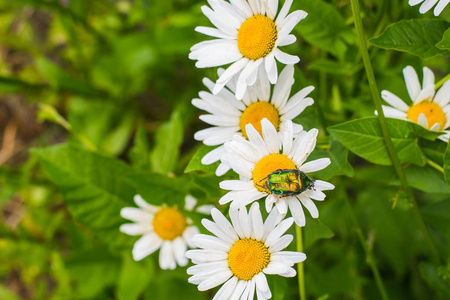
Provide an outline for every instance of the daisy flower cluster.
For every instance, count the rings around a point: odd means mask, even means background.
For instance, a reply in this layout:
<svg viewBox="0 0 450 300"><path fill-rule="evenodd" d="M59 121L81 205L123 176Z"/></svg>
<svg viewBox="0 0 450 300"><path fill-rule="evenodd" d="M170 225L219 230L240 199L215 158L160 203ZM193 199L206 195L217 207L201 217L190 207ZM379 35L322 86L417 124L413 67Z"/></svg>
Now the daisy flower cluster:
<svg viewBox="0 0 450 300"><path fill-rule="evenodd" d="M294 81L294 64L299 63L299 58L281 51L280 47L294 43L296 39L290 32L308 14L300 10L289 12L293 0L286 0L281 8L277 0L208 0L209 6L204 5L201 9L215 27L197 27L196 31L215 38L192 46L189 57L195 61L198 68L219 67L217 81L206 78L202 81L208 90L199 92L199 97L192 100L194 106L206 112L199 118L211 126L195 133L195 139L215 148L202 158L202 163L207 165L220 161L215 173L219 177L232 170L239 179L222 181L219 187L228 191L219 201L220 205L230 205L226 214L215 208L210 211L213 221L203 218L202 225L213 235L197 234L189 241L198 249L187 250L186 255L194 265L187 270L190 282L197 285L200 292L221 286L213 299L253 299L256 293L257 299L270 299L272 295L265 275L278 275L291 278L297 274L292 265L306 260L306 255L300 252L282 251L293 241L293 236L285 233L295 222L298 226L306 226L304 207L314 219L320 215L313 200L322 201L326 198L323 191L335 189L332 184L315 178L312 173L326 168L330 163L329 157L308 161L308 157L315 148L318 129L304 130L302 125L293 121L307 108L315 103L309 95L314 89L312 85L292 93ZM285 65L279 74L276 61ZM268 214L265 220L261 210L265 210Z"/></svg>
<svg viewBox="0 0 450 300"><path fill-rule="evenodd" d="M437 138L447 143L449 143L450 131L449 129L450 125L450 80L447 80L436 92L435 78L433 72L427 67L423 67L423 81L421 86L417 73L411 66L407 66L403 71L406 87L411 100L406 103L400 98L389 91L383 90L381 96L390 106L383 105L383 113L388 117L411 121L418 124L427 129L438 132L443 133Z"/></svg>

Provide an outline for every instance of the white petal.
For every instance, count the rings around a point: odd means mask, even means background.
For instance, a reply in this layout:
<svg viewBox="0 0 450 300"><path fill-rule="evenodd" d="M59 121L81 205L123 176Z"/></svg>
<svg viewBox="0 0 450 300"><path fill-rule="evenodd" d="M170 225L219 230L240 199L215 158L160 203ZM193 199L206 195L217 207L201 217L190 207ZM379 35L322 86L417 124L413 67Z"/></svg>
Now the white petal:
<svg viewBox="0 0 450 300"><path fill-rule="evenodd" d="M143 224L138 224L134 223L124 224L120 226L120 231L126 234L134 236L139 235L141 235L145 233L153 232L153 229L150 222L149 222L148 226L146 226Z"/></svg>
<svg viewBox="0 0 450 300"><path fill-rule="evenodd" d="M135 243L132 251L133 259L137 261L141 260L155 251L161 246L162 242L162 241L156 234L152 233L153 234L148 234L144 235Z"/></svg>
<svg viewBox="0 0 450 300"><path fill-rule="evenodd" d="M429 68L425 67L423 69L423 85L422 85L424 89L428 86L432 85L434 89L435 82L434 84L435 79L434 74Z"/></svg>
<svg viewBox="0 0 450 300"><path fill-rule="evenodd" d="M225 271L219 272L215 276L211 276L211 277L200 284L198 286L199 291L203 291L208 290L217 286L223 283L229 279L233 275L230 269Z"/></svg>
<svg viewBox="0 0 450 300"><path fill-rule="evenodd" d="M405 81L410 98L414 101L416 100L421 90L421 88L419 80L416 72L413 67L409 66L408 66L403 69L403 72L405 80Z"/></svg>
<svg viewBox="0 0 450 300"><path fill-rule="evenodd" d="M299 167L300 171L301 171L305 173L315 172L323 169L327 167L331 162L329 158L321 158L316 160L308 162Z"/></svg>
<svg viewBox="0 0 450 300"><path fill-rule="evenodd" d="M406 112L409 108L409 106L402 100L398 97L392 93L386 90L383 90L381 93L382 98L388 103L395 108L401 111Z"/></svg>
<svg viewBox="0 0 450 300"><path fill-rule="evenodd" d="M145 223L149 222L149 223L153 220L153 215L147 212L142 209L131 207L126 207L122 209L120 213L123 218L127 219L132 221Z"/></svg>
<svg viewBox="0 0 450 300"><path fill-rule="evenodd" d="M263 221L258 202L256 202L252 204L252 205L249 212L249 216L251 217L252 227L252 238L256 239L257 240L262 240L263 238L264 232L263 225L264 227Z"/></svg>
<svg viewBox="0 0 450 300"><path fill-rule="evenodd" d="M306 222L305 215L303 211L303 209L300 203L300 202L301 201L294 197L291 197L288 202L289 204L289 208L293 218L296 224L301 227L305 226Z"/></svg>
<svg viewBox="0 0 450 300"><path fill-rule="evenodd" d="M270 153L279 153L279 140L277 131L273 124L266 118L261 119L262 132L263 136L266 146Z"/></svg>
<svg viewBox="0 0 450 300"><path fill-rule="evenodd" d="M422 113L421 113L418 118L418 119L417 123L423 127L427 129L428 129L428 122L425 115Z"/></svg>
<svg viewBox="0 0 450 300"><path fill-rule="evenodd" d="M230 244L234 244L234 243L236 239L234 238L236 234L234 231L234 229L231 231L224 228L223 229L220 227L215 223L211 221L206 219L202 219L201 223L205 228L216 236L220 239Z"/></svg>
<svg viewBox="0 0 450 300"><path fill-rule="evenodd" d="M383 113L384 113L386 117L400 119L406 120L406 113L397 109L393 108L389 106L382 105Z"/></svg>
<svg viewBox="0 0 450 300"><path fill-rule="evenodd" d="M172 270L176 268L176 264L172 247L172 242L168 241L164 241L162 245L160 250L159 261L161 269L170 269Z"/></svg>
<svg viewBox="0 0 450 300"><path fill-rule="evenodd" d="M434 10L434 14L435 16L439 16L440 14L443 10L450 2L450 0L440 0L438 4L436 6Z"/></svg>
<svg viewBox="0 0 450 300"><path fill-rule="evenodd" d="M287 218L278 224L272 232L268 235L266 240L265 243L266 246L270 247L276 243L280 238L292 225L294 221L293 218Z"/></svg>
<svg viewBox="0 0 450 300"><path fill-rule="evenodd" d="M221 287L214 297L213 300L228 300L231 296L235 289L237 285L238 281L237 277L233 276Z"/></svg>
<svg viewBox="0 0 450 300"><path fill-rule="evenodd" d="M288 234L286 235L285 235L276 240L273 245L269 247L269 251L272 253L278 252L284 249L289 246L293 239L293 236L289 234Z"/></svg>
<svg viewBox="0 0 450 300"><path fill-rule="evenodd" d="M277 48L277 49L274 50L275 58L282 63L288 65L295 64L299 62L300 60L298 56L291 55L286 53L282 51Z"/></svg>
<svg viewBox="0 0 450 300"><path fill-rule="evenodd" d="M217 161L222 157L225 152L226 154L225 148L223 145L214 149L209 152L202 158L201 163L205 165L209 165Z"/></svg>
<svg viewBox="0 0 450 300"><path fill-rule="evenodd" d="M300 197L300 200L302 203L308 210L313 218L318 218L319 214L316 206L312 200L308 198L304 197Z"/></svg>
<svg viewBox="0 0 450 300"><path fill-rule="evenodd" d="M188 262L188 260L185 255L187 248L186 244L183 239L184 238L178 237L172 242L174 258L179 266L186 266Z"/></svg>
<svg viewBox="0 0 450 300"><path fill-rule="evenodd" d="M231 244L216 237L208 235L202 234L196 234L191 240L191 241L196 247L206 249L217 250L225 252L229 251L232 245Z"/></svg>
<svg viewBox="0 0 450 300"><path fill-rule="evenodd" d="M445 82L441 88L437 91L433 101L442 107L446 106L450 101L450 80L449 80Z"/></svg>
<svg viewBox="0 0 450 300"><path fill-rule="evenodd" d="M288 271L290 267L287 265L279 262L275 262L271 261L268 265L263 271L266 274L276 275L279 274L284 273Z"/></svg>

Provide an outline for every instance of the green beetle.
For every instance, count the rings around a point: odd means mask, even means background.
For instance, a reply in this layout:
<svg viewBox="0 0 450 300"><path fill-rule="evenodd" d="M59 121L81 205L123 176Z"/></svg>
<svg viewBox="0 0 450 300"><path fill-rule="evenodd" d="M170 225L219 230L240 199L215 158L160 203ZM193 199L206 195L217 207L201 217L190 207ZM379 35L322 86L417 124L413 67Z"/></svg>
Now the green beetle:
<svg viewBox="0 0 450 300"><path fill-rule="evenodd" d="M263 187L269 191L274 194L284 196L282 197L297 195L301 193L309 188L314 186L314 181L311 179L304 173L297 169L278 169L267 176Z"/></svg>

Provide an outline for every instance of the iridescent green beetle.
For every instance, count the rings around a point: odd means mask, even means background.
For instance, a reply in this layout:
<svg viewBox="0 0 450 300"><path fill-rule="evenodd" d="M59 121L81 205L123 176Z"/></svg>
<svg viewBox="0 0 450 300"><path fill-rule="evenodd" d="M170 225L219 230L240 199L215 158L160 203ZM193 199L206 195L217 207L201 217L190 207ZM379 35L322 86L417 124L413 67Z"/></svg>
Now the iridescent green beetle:
<svg viewBox="0 0 450 300"><path fill-rule="evenodd" d="M304 173L297 169L278 169L267 176L264 184L264 188L268 190L274 194L284 196L282 197L289 196L298 195L312 186L314 182Z"/></svg>

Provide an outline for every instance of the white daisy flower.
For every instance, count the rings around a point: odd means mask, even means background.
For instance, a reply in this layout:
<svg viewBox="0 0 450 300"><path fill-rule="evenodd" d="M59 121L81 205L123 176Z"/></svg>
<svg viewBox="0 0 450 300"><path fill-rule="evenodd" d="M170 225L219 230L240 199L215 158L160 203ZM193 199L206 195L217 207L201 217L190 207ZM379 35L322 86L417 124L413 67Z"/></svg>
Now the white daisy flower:
<svg viewBox="0 0 450 300"><path fill-rule="evenodd" d="M386 117L408 120L418 124L429 130L446 133L437 138L447 142L449 141L450 130L444 130L450 127L450 80L446 81L439 90L435 93L435 80L433 72L427 67L423 67L423 82L422 87L419 81L417 73L410 65L403 69L406 86L412 103L408 104L392 93L383 89L381 93L382 98L391 106L383 106L383 111Z"/></svg>
<svg viewBox="0 0 450 300"><path fill-rule="evenodd" d="M161 269L175 269L176 265L183 266L187 265L188 261L185 256L187 246L193 247L190 241L193 235L199 232L197 227L190 225L191 221L182 214L178 208L164 206L160 207L151 205L144 200L140 195L135 195L134 200L139 208L131 207L122 208L121 213L122 217L135 222L121 225L120 231L129 235L143 235L135 244L132 251L133 259L137 261L141 260L160 248L159 261ZM186 196L187 209L193 210L197 200L191 196ZM199 206L200 211L207 211L207 207ZM210 206L209 211L213 208Z"/></svg>
<svg viewBox="0 0 450 300"><path fill-rule="evenodd" d="M298 226L305 226L305 217L301 203L307 208L313 218L318 218L318 211L312 199L320 201L324 200L325 194L321 191L334 189L334 185L324 181L310 179L305 173L322 170L330 164L330 158L323 158L305 163L306 159L315 147L318 130L314 128L308 132L303 131L293 139L293 126L291 121L287 121L284 131L278 133L270 121L264 118L261 122L262 130L262 137L252 124L247 124L246 129L248 140L236 135L233 140L225 143L227 153L220 159L240 175L241 180L228 180L220 182L220 187L230 191L218 201L222 205L231 201L231 208L237 208L242 207L254 201L267 196L265 201L266 211L271 211L274 204L281 214L287 214L288 207Z"/></svg>
<svg viewBox="0 0 450 300"><path fill-rule="evenodd" d="M306 255L300 252L286 251L281 251L293 241L293 235L283 235L293 223L292 217L281 221L282 217L276 210L272 211L264 223L260 212L258 203L253 203L248 214L245 207L238 210L230 208L229 213L232 223L228 221L225 216L216 209L211 210L211 214L214 222L203 218L202 223L214 236L198 234L193 237L192 242L201 249L187 251L186 255L195 265L187 269L188 275L194 275L188 279L190 283L197 284L200 291L208 290L223 284L213 299L246 299L253 300L255 292L258 299L271 299L271 292L265 274L278 275L285 277L294 277L297 273L291 266L306 259Z"/></svg>
<svg viewBox="0 0 450 300"><path fill-rule="evenodd" d="M445 7L449 4L450 0L409 0L409 5L412 6L422 3L419 10L420 13L423 14L427 12L431 9L436 5L434 9L434 15L438 17Z"/></svg>
<svg viewBox="0 0 450 300"><path fill-rule="evenodd" d="M198 108L206 111L211 114L200 115L200 119L213 126L195 133L194 138L210 146L221 145L201 158L203 164L208 165L218 161L222 155L226 152L223 143L232 139L234 135L238 134L247 138L245 130L246 124L251 123L256 130L261 134L261 120L266 117L279 131L284 128L287 120L291 120L296 117L307 107L314 103L313 99L306 96L315 88L310 85L289 98L294 80L294 69L293 65L287 65L281 73L280 77L271 94L271 86L265 74L258 78L256 84L248 88L242 101L237 100L235 94L235 79L230 80L227 84L228 89L224 88L216 95L203 91L199 93L200 98L193 99L192 104ZM230 168L225 164L221 163L216 171L217 176L225 174ZM205 77L204 83L211 92L215 83ZM299 134L303 126L293 123L294 134Z"/></svg>
<svg viewBox="0 0 450 300"><path fill-rule="evenodd" d="M285 53L278 49L281 46L290 45L296 41L295 35L289 34L297 24L308 15L305 11L297 10L288 15L293 0L286 0L282 8L278 12L278 0L232 0L228 1L220 0L207 0L211 7L203 6L202 11L216 28L199 26L195 31L217 38L212 40L204 41L193 46L189 55L190 59L197 60L196 67L201 68L221 66L232 63L216 82L213 93L217 94L234 75L238 74L236 93L237 99L241 100L247 87L253 85L262 73L266 73L271 83L275 84L277 80L277 68L275 59L286 65L299 63L299 58Z"/></svg>

